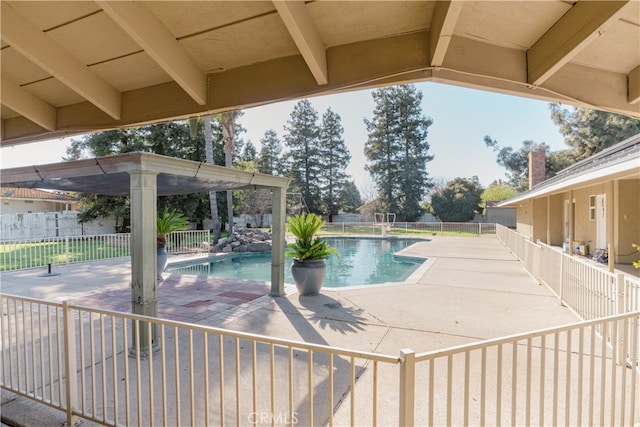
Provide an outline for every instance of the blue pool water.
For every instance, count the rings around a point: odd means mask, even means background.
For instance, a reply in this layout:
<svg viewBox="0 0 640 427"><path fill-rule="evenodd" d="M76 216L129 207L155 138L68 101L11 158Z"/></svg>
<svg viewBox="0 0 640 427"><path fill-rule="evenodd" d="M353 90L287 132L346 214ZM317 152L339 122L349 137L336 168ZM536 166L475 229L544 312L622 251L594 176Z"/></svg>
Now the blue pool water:
<svg viewBox="0 0 640 427"><path fill-rule="evenodd" d="M327 259L327 273L324 286L329 287L339 287L403 281L411 275L424 260L399 257L394 257L394 253L420 240L412 239L337 238L327 238L329 245L335 247L341 253L339 257L332 256ZM216 260L194 261L188 264L176 264L167 268L167 272L208 275L225 278L247 279L265 281L270 281L271 267L271 254L248 254L244 253L221 258ZM286 257L285 276L285 282L293 283L290 270L291 259Z"/></svg>

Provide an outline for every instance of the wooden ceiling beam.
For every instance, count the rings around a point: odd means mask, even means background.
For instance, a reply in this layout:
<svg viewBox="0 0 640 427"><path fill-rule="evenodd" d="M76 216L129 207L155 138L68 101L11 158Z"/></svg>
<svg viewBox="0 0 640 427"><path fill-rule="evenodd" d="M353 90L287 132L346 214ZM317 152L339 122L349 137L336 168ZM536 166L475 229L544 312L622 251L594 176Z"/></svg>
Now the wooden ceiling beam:
<svg viewBox="0 0 640 427"><path fill-rule="evenodd" d="M436 3L429 33L430 59L431 66L438 67L442 65L453 34L458 19L462 10L464 3L461 1L438 1Z"/></svg>
<svg viewBox="0 0 640 427"><path fill-rule="evenodd" d="M206 105L207 80L206 73L199 68L195 61L175 37L153 13L143 4L139 2L104 1L100 0L95 2L168 74L200 105Z"/></svg>
<svg viewBox="0 0 640 427"><path fill-rule="evenodd" d="M48 131L54 131L56 128L56 109L46 102L30 93L3 75L1 79L2 96L1 100L2 104L22 115Z"/></svg>
<svg viewBox="0 0 640 427"><path fill-rule="evenodd" d="M49 37L32 23L26 19L6 2L1 2L1 32L2 40L16 50L87 100L106 113L114 119L119 120L121 116L121 94L102 78L91 70L68 51Z"/></svg>
<svg viewBox="0 0 640 427"><path fill-rule="evenodd" d="M286 1L274 0L273 3L278 13L294 41L319 86L328 84L328 72L326 50L324 45L317 31L312 18L303 1Z"/></svg>
<svg viewBox="0 0 640 427"><path fill-rule="evenodd" d="M541 85L594 40L604 35L607 28L618 19L630 1L579 1L552 26L527 52L528 74L528 83L535 86Z"/></svg>

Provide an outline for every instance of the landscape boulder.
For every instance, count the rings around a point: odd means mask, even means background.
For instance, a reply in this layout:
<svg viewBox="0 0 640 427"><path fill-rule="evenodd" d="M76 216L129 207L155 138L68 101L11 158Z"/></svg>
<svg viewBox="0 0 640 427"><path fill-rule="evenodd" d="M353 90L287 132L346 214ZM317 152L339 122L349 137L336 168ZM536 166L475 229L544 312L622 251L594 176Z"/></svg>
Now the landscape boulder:
<svg viewBox="0 0 640 427"><path fill-rule="evenodd" d="M220 239L217 245L213 246L212 251L215 252L223 252L227 253L232 252L270 252L272 247L271 234L259 229L236 227L232 235L224 239Z"/></svg>

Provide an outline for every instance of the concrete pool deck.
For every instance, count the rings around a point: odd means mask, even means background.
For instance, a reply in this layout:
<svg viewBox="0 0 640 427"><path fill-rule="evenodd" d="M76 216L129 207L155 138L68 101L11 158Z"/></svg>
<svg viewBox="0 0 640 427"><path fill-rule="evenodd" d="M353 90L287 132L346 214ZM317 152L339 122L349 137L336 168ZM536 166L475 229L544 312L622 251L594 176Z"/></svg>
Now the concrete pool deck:
<svg viewBox="0 0 640 427"><path fill-rule="evenodd" d="M524 269L522 265L494 236L468 237L434 236L431 241L418 243L403 251L406 255L426 258L428 263L404 283L351 288L325 289L318 297L301 297L289 286L285 297L275 298L268 297L269 285L262 282L231 281L195 276L165 275L166 280L159 287L159 317L278 337L358 350L398 355L400 350L409 347L417 353L492 338L576 322L578 318L568 309L560 306L556 297L545 287L538 284ZM119 311L130 311L130 265L127 258L53 267L58 276L40 277L46 269L2 273L2 293L59 301L66 299L81 305L92 305ZM35 425L15 418L26 411L19 405L41 405L2 391L2 417L19 425ZM64 414L50 409L60 419L64 420Z"/></svg>

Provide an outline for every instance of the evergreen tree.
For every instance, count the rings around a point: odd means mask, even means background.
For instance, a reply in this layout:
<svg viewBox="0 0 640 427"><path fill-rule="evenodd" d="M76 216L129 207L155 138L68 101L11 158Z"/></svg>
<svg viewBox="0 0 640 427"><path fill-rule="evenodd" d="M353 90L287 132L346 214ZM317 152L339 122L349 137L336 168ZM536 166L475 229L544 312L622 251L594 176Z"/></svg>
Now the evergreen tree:
<svg viewBox="0 0 640 427"><path fill-rule="evenodd" d="M282 158L282 149L281 142L276 133L273 129L268 129L260 140L261 148L259 155L257 157L255 162L257 170L261 173L273 175L284 175L285 170Z"/></svg>
<svg viewBox="0 0 640 427"><path fill-rule="evenodd" d="M329 108L323 115L320 136L320 154L323 167L320 171L320 180L322 184L322 193L324 205L329 217L330 223L332 220L332 216L337 214L339 210L339 197L348 177L345 170L349 163L351 156L343 138L343 129L340 116Z"/></svg>
<svg viewBox="0 0 640 427"><path fill-rule="evenodd" d="M242 153L240 156L240 160L246 162L255 162L255 161L257 157L257 150L256 148L251 141L249 141L243 146Z"/></svg>
<svg viewBox="0 0 640 427"><path fill-rule="evenodd" d="M462 178L457 178L449 182L445 188L432 196L431 201L431 205L435 215L443 222L467 222L472 220L476 212L480 210L481 197L483 189L476 175L470 179Z"/></svg>
<svg viewBox="0 0 640 427"><path fill-rule="evenodd" d="M290 188L292 192L300 192L310 212L319 214L323 212L320 182L321 170L324 166L321 162L321 156L319 144L319 137L318 114L308 100L301 100L295 106L284 128L286 133L284 139L289 150L287 154L290 168L289 175L292 179Z"/></svg>
<svg viewBox="0 0 640 427"><path fill-rule="evenodd" d="M574 149L576 161L588 157L613 145L640 133L640 120L618 114L584 108L575 108L569 110L556 103L549 104L552 121L559 126L559 130L565 139L565 143Z"/></svg>
<svg viewBox="0 0 640 427"><path fill-rule="evenodd" d="M359 191L354 181L347 181L342 188L339 199L339 203L340 207L344 212L351 213L356 213L356 209L363 205L362 199Z"/></svg>
<svg viewBox="0 0 640 427"><path fill-rule="evenodd" d="M429 146L427 139L428 128L433 121L423 115L421 107L422 93L411 84L380 89L373 91L373 97L376 104L372 121L364 120L368 133L368 138L364 151L368 161L366 168L372 175L377 187L379 203L387 212L397 213L401 219L414 222L422 213L421 201L431 184L425 165L434 158L428 154Z"/></svg>

